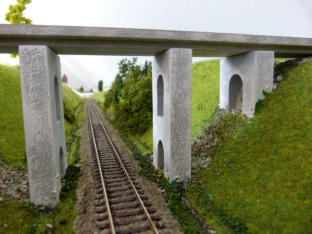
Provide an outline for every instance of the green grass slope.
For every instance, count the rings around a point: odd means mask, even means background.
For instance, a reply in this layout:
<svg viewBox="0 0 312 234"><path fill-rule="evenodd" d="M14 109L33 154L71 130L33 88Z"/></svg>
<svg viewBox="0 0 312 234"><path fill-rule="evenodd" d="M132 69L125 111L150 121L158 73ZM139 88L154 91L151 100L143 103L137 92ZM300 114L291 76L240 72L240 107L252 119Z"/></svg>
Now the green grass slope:
<svg viewBox="0 0 312 234"><path fill-rule="evenodd" d="M8 66L0 64L0 107L1 111L0 118L0 157L12 165L19 168L25 169L26 161L25 143L23 127L23 121L21 97L21 89L19 77L19 66Z"/></svg>
<svg viewBox="0 0 312 234"><path fill-rule="evenodd" d="M0 233L48 233L47 223L53 224L54 227L52 231L58 233L73 233L72 229L76 214L75 202L76 196L75 191L79 174L79 167L75 166L79 163L79 152L81 129L84 117L83 109L84 105L84 100L77 95L67 86L63 84L62 88L63 94L66 140L66 150L69 166L66 172L65 180L66 182L61 194L61 201L53 211L48 211L42 212L36 207L30 204L21 202L1 195L5 199L0 204ZM23 122L19 68L15 66L0 65L0 106L1 110L0 119L0 158L15 168L26 169L26 159L24 137ZM7 227L3 226L6 223Z"/></svg>
<svg viewBox="0 0 312 234"><path fill-rule="evenodd" d="M249 121L243 120L245 124L238 124L229 114L228 121L222 126L228 129L235 127L235 131L227 131L226 140L215 146L214 158L207 168L200 170L194 177L192 184L187 192L191 205L198 210L203 220L217 229L218 233L312 233L312 140L312 61L289 69L284 73L284 79L276 90L271 93L262 103L256 117Z"/></svg>
<svg viewBox="0 0 312 234"><path fill-rule="evenodd" d="M204 61L193 64L192 77L192 138L195 138L200 131L207 123L213 113L219 104L219 100L220 60L211 60L207 61Z"/></svg>

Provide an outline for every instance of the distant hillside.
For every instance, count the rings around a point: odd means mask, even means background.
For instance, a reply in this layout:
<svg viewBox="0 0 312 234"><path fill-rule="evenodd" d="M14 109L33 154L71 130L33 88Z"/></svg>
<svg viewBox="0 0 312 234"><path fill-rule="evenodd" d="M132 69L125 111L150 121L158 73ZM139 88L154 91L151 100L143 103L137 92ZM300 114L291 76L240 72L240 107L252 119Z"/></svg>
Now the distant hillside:
<svg viewBox="0 0 312 234"><path fill-rule="evenodd" d="M207 167L196 172L193 176L193 181L187 192L188 197L193 208L197 210L204 221L216 229L218 233L312 233L312 169L312 61L293 67L288 67L284 74L284 78L276 90L269 94L262 103L255 117L250 120L231 114L223 114L217 113L203 133L207 136L213 133L218 135L219 143L211 148L201 149L206 151L201 153L205 158L212 157L212 161ZM202 136L202 145L208 144L209 137Z"/></svg>

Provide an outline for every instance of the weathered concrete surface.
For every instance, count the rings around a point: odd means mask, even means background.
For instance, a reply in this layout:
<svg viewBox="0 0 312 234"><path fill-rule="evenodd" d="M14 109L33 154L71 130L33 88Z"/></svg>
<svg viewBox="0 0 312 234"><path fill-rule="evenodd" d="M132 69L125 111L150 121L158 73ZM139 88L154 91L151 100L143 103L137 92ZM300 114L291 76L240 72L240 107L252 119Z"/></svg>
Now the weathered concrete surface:
<svg viewBox="0 0 312 234"><path fill-rule="evenodd" d="M171 181L176 179L183 180L191 177L191 129L192 85L192 49L186 49L172 48L163 53L158 55L154 58L153 71L153 140L154 164L156 168L163 168L165 176ZM162 87L158 83L161 76L163 81L163 90L156 90ZM159 142L162 142L164 159L161 159L162 150ZM161 99L163 93L163 105L158 103ZM163 106L163 111L157 110Z"/></svg>
<svg viewBox="0 0 312 234"><path fill-rule="evenodd" d="M303 38L255 35L222 33L179 31L138 29L91 27L63 26L29 25L20 25L0 24L0 53L16 53L19 45L46 45L59 54L129 55L156 55L165 51L170 48L191 48L193 51L193 56L199 56L226 57L246 53L253 50L274 51L276 57L299 57L312 55L312 38Z"/></svg>
<svg viewBox="0 0 312 234"><path fill-rule="evenodd" d="M263 98L263 90L268 91L272 90L273 86L274 52L264 51L254 51L243 55L235 56L221 60L220 69L220 102L219 107L226 110L231 111L231 103L238 101L236 100L231 100L230 96L231 90L234 91L238 88L238 83L231 85L231 79L237 79L239 76L243 83L242 90L242 113L249 117L253 117L256 102L261 98ZM236 99L240 99L239 95Z"/></svg>
<svg viewBox="0 0 312 234"><path fill-rule="evenodd" d="M61 78L60 64L59 57L46 46L20 46L19 50L23 105L24 125L25 132L28 172L30 192L30 201L38 205L42 205L52 207L59 201L59 195L61 188L61 178L65 173L67 162L65 141L64 122L63 103L62 99Z"/></svg>

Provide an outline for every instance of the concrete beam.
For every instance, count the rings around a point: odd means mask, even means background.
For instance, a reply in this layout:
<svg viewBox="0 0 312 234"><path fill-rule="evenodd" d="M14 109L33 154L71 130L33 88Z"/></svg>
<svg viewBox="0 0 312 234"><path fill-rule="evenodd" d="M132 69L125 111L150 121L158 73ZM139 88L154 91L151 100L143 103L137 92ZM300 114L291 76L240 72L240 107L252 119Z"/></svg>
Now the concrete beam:
<svg viewBox="0 0 312 234"><path fill-rule="evenodd" d="M156 168L163 169L166 177L171 181L176 179L181 180L190 179L191 175L191 130L192 96L192 49L186 49L172 48L163 53L156 56L153 65L153 76L152 80L153 96L153 144L154 164Z"/></svg>
<svg viewBox="0 0 312 234"><path fill-rule="evenodd" d="M108 55L142 55L153 56L161 53L171 48L190 48L193 52L193 56L214 57L226 57L257 50L266 51L274 51L276 57L297 57L312 56L312 38L303 38L255 35L220 33L181 31L157 30L118 28L88 27L66 26L23 25L0 24L0 53L18 53L18 45L45 45L52 49L56 54L73 54Z"/></svg>
<svg viewBox="0 0 312 234"><path fill-rule="evenodd" d="M61 177L64 176L67 165L64 124L64 119L61 80L60 62L59 57L46 46L23 46L19 47L23 110L28 172L30 190L30 201L36 204L50 207L54 207L59 200L59 196L61 189Z"/></svg>

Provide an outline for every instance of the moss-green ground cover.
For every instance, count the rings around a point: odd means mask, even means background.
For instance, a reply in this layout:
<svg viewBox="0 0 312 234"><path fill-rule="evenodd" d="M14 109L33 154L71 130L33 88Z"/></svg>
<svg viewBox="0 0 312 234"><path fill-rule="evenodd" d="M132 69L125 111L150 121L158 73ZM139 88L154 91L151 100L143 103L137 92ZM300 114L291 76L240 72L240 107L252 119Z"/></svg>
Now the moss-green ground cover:
<svg viewBox="0 0 312 234"><path fill-rule="evenodd" d="M220 60L211 60L207 61L204 61L193 64L192 77L192 138L195 138L200 131L207 123L213 113L219 104L219 100Z"/></svg>
<svg viewBox="0 0 312 234"><path fill-rule="evenodd" d="M264 99L255 117L240 126L234 131L228 131L226 140L216 146L213 159L208 167L199 171L194 177L192 184L187 191L188 197L193 207L199 211L203 219L220 233L312 233L312 140L312 62L308 62L299 66L287 70L279 87ZM233 128L233 122L229 116L229 120L223 125L229 129Z"/></svg>
<svg viewBox="0 0 312 234"><path fill-rule="evenodd" d="M19 66L8 66L0 64L0 132L0 157L6 161L11 165L15 167L18 167L24 170L26 169L26 159L25 144L23 126L22 104L21 101L21 91L19 77Z"/></svg>
<svg viewBox="0 0 312 234"><path fill-rule="evenodd" d="M79 152L80 138L84 115L83 110L84 101L78 96L68 87L63 84L63 99L64 107L67 153L69 166L66 172L65 180L65 184L61 194L61 201L54 210L42 212L36 207L30 204L21 202L4 196L4 201L0 203L0 233L73 233L72 228L76 215L75 201L76 197L75 191L79 174ZM0 157L12 166L16 168L26 169L26 163L22 109L19 70L17 66L13 67L4 65L0 65L0 106L1 110L0 119ZM46 224L53 224L53 230L48 229ZM5 223L8 227L3 227Z"/></svg>

